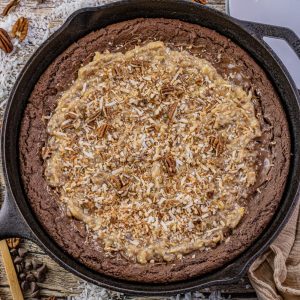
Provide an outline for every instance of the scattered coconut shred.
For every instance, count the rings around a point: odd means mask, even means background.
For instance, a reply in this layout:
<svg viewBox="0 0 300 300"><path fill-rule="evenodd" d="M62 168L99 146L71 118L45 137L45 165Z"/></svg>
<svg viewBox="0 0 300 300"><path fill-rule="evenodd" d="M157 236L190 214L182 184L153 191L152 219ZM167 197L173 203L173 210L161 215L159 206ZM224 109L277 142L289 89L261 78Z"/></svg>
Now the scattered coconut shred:
<svg viewBox="0 0 300 300"><path fill-rule="evenodd" d="M23 0L14 11L7 16L0 19L0 27L10 32L12 26L19 17L26 16L29 20L29 28L28 35L25 40L21 43L16 39L12 40L14 47L13 53L7 54L0 50L0 112L2 117L3 112L10 92L20 71L21 71L28 59L43 42L60 27L70 14L83 7L95 6L115 1L113 0L62 0L58 1L54 0L48 0L41 4L37 5L37 1L31 1ZM81 294L77 296L68 297L68 300L131 299L135 299L132 297L128 297L124 295L104 289L88 283L81 280L80 283L82 290ZM177 296L169 299L187 299L200 299L219 300L224 299L219 292L214 292L208 297L198 292ZM43 7L53 7L50 14L48 9L43 11ZM39 14L36 14L37 7L39 10Z"/></svg>

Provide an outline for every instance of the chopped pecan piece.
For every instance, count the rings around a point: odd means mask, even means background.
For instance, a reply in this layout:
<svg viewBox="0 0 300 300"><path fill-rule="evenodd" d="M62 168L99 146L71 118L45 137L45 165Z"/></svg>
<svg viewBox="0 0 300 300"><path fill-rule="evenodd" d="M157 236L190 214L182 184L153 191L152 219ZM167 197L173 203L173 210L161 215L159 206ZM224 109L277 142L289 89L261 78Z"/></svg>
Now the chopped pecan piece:
<svg viewBox="0 0 300 300"><path fill-rule="evenodd" d="M176 162L174 158L171 154L169 154L165 156L163 161L164 163L164 165L169 175L173 175L176 174Z"/></svg>
<svg viewBox="0 0 300 300"><path fill-rule="evenodd" d="M225 143L222 137L210 137L209 139L209 143L211 147L215 150L216 154L216 156L218 156L224 152L225 148Z"/></svg>
<svg viewBox="0 0 300 300"><path fill-rule="evenodd" d="M103 138L108 130L109 129L109 125L105 123L106 124L102 124L98 129L98 136L101 138Z"/></svg>
<svg viewBox="0 0 300 300"><path fill-rule="evenodd" d="M96 111L96 112L87 118L87 121L86 119L87 124L89 124L95 121L97 118L101 113L101 111Z"/></svg>
<svg viewBox="0 0 300 300"><path fill-rule="evenodd" d="M208 191L207 194L208 199L212 199L214 195L214 191Z"/></svg>
<svg viewBox="0 0 300 300"><path fill-rule="evenodd" d="M134 60L131 62L131 66L134 68L139 68L141 69L149 65L149 62L142 60Z"/></svg>
<svg viewBox="0 0 300 300"><path fill-rule="evenodd" d="M170 85L163 85L160 92L161 92L161 96L162 95L165 97L173 93L175 90L174 86Z"/></svg>
<svg viewBox="0 0 300 300"><path fill-rule="evenodd" d="M123 71L120 67L116 66L112 69L112 73L113 77L118 78L116 79L120 79L122 77L123 73Z"/></svg>
<svg viewBox="0 0 300 300"><path fill-rule="evenodd" d="M174 96L172 97L177 97L177 98L181 96L184 92L181 88L176 87L170 84L164 84L161 89L160 92L163 98L166 98L170 95Z"/></svg>
<svg viewBox="0 0 300 300"><path fill-rule="evenodd" d="M113 175L108 178L107 181L114 189L117 193L119 197L120 196L123 197L128 195L129 189L130 188L129 179L122 174L120 175Z"/></svg>
<svg viewBox="0 0 300 300"><path fill-rule="evenodd" d="M77 114L73 112L68 112L67 114L66 112L65 118L68 119L76 119L77 118Z"/></svg>
<svg viewBox="0 0 300 300"><path fill-rule="evenodd" d="M169 122L172 122L177 111L178 103L179 102L176 102L171 105L170 106L168 113Z"/></svg>

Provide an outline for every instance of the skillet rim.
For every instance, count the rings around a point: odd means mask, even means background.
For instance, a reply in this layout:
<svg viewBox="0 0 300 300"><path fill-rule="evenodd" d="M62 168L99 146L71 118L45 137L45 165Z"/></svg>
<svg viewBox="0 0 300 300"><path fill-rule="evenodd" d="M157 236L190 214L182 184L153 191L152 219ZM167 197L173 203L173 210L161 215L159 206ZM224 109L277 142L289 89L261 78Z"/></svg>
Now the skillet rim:
<svg viewBox="0 0 300 300"><path fill-rule="evenodd" d="M68 269L85 279L99 284L100 280L91 277L87 278L85 274L81 273L79 275L80 270L76 269L77 264L82 270L82 265L85 269L89 269L73 258L67 257L67 259L61 258L58 256L63 250L57 251L58 246L54 245L55 243L51 238L46 236L41 237L45 232L36 220L30 218L35 215L31 210L30 205L25 203L26 195L23 202L16 194L16 192L12 187L12 181L13 183L11 164L9 167L7 158L11 153L7 153L9 146L6 145L9 141L5 139L9 134L9 123L11 119L10 114L12 114L12 106L17 100L16 95L24 77L34 62L48 46L51 42L58 38L71 24L75 20L82 14L92 12L96 13L101 10L105 10L107 7L114 6L117 4L124 5L139 2L150 2L154 3L161 2L169 4L180 3L186 5L189 3L189 5L201 10L210 12L212 14L217 15L226 21L231 23L231 26L236 26L247 35L251 35L243 28L242 28L238 21L230 17L209 8L201 6L184 1L176 0L178 1L125 1L114 3L104 5L104 6L92 8L84 8L75 12L70 16L62 27L40 46L36 53L32 56L20 74L10 96L8 104L4 116L2 138L2 154L5 178L7 188L13 199L17 205L19 210L35 234L35 238L39 244L42 244L43 248L46 249L47 253L51 252L51 256L53 257ZM252 255L250 260L243 258L234 259L229 265L228 267L224 268L223 279L219 279L215 278L213 282L210 282L210 285L214 284L229 283L240 277L246 270L251 261L263 251L262 249L256 253L256 255ZM157 290L158 286L164 286L164 291L149 290L145 292L148 295L163 295L181 292L192 289L198 289L197 285L193 284L194 280L187 279L183 283L190 283L188 287L174 288L166 289L166 285L155 284ZM145 284L130 282L130 285L135 285L134 291L130 288L113 286L103 280L100 284L103 286L124 292L143 294L145 290L137 289L136 285L145 286ZM288 74L286 74L286 70L277 61L278 67L282 69L282 74L289 83L291 89L294 93L294 96L297 101L297 95L295 92L296 88ZM245 266L239 266L235 265L235 272L228 272L227 268L234 264L237 259L239 262ZM296 203L295 196L287 213L290 214ZM127 281L113 279L114 282L120 281L120 284L128 285ZM183 282L175 282L177 283L166 284L169 286L182 285ZM287 214L277 229L282 227L284 222L287 222ZM251 37L259 43L261 47L267 50L267 47L262 44L259 40ZM271 243L270 239L274 238L277 233L275 231L269 238L268 243ZM294 133L294 128L292 127L293 131L290 127L290 133ZM249 252L250 247L243 252ZM298 191L294 189L294 196ZM287 115L289 115L284 107L283 108ZM273 84L278 91L277 85ZM272 57L272 52L268 54ZM256 61L258 60L250 54ZM297 107L299 114L299 104ZM43 242L44 237L47 241ZM244 48L249 54L249 51L243 47ZM76 262L71 264L70 261ZM299 136L299 131L296 135ZM206 276L211 278L211 275ZM261 235L258 239L261 239ZM266 248L266 244L265 246L262 248ZM207 27L209 26L201 25ZM69 260L69 262L64 262ZM213 28L214 30L219 31ZM242 46L238 43L239 46ZM19 121L20 124L21 119Z"/></svg>

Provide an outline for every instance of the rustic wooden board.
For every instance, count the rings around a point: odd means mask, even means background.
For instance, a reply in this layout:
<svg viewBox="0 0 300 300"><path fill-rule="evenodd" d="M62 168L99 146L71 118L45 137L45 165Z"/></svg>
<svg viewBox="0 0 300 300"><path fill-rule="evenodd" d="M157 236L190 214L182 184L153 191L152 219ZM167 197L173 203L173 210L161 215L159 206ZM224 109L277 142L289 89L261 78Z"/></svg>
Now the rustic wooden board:
<svg viewBox="0 0 300 300"><path fill-rule="evenodd" d="M28 256L33 257L47 264L49 271L45 283L39 285L42 287L41 294L43 296L50 296L63 297L75 295L81 292L79 285L82 281L76 276L66 271L56 263L36 245L29 241L25 241L20 245L29 250ZM220 290L227 298L230 294L232 299L255 299L255 293L246 276L243 280L236 284L225 286L217 287L201 290L200 292L208 296L213 291ZM1 261L0 266L1 271L0 276L0 297L6 300L10 300L12 299L9 292L9 288L5 274L2 272L3 268ZM25 294L25 298L28 299L28 294Z"/></svg>
<svg viewBox="0 0 300 300"><path fill-rule="evenodd" d="M29 254L28 255L38 259L47 264L49 271L47 275L45 283L39 285L42 287L41 293L42 297L55 296L59 299L64 299L68 296L80 294L82 287L79 286L82 280L65 270L52 260L49 256L44 253L44 251L30 241L23 241L22 246L29 250ZM251 286L246 276L243 280L236 284L226 286L214 287L200 291L205 295L209 296L212 291L221 291L226 298L230 295L231 299L237 299L235 300L244 299L253 300L257 299L255 292ZM47 0L39 6L35 0L27 0L26 3L36 14L47 13L51 14L51 9L57 5L57 0ZM3 265L0 259L0 299L7 300L12 300ZM225 11L225 0L208 0L208 6L212 7L221 11ZM0 12L6 6L7 0L2 1L0 0ZM62 20L55 20L51 26L62 23ZM1 175L0 186L0 191L3 191L3 180ZM25 294L25 298L29 299L28 294ZM26 61L28 57L24 57L24 61Z"/></svg>

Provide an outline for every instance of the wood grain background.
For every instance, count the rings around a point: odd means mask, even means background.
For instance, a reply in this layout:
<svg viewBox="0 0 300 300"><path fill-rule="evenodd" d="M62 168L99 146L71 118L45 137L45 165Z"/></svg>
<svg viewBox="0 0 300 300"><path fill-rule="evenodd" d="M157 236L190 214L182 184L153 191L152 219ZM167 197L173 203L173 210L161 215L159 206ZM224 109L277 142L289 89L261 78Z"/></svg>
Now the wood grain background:
<svg viewBox="0 0 300 300"><path fill-rule="evenodd" d="M28 256L36 258L47 264L49 271L46 278L46 281L40 285L42 289L41 294L42 297L55 296L59 299L64 299L68 296L77 295L81 293L83 287L82 286L83 281L76 276L63 269L56 263L36 245L29 241L23 240L21 245L26 248L29 252ZM199 291L208 297L212 291L221 291L224 297L232 299L245 299L252 300L257 299L256 295L246 276L239 283L227 286L217 287L213 287L209 289L206 289ZM37 14L47 13L51 14L51 10L57 5L58 0L45 0L43 4L37 6L37 1L33 0L29 0L25 2L31 10ZM10 300L12 299L2 263L0 259L0 299L6 300ZM221 11L225 11L225 0L208 0L208 6L209 6ZM0 12L5 7L8 1L4 1L0 0ZM62 23L62 20L55 20L51 26L54 26ZM0 188L3 192L4 188L3 181L1 176ZM30 300L28 293L26 293L25 298ZM24 62L27 61L28 57L24 57ZM1 126L1 120L0 122L0 128Z"/></svg>

